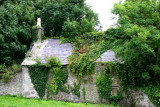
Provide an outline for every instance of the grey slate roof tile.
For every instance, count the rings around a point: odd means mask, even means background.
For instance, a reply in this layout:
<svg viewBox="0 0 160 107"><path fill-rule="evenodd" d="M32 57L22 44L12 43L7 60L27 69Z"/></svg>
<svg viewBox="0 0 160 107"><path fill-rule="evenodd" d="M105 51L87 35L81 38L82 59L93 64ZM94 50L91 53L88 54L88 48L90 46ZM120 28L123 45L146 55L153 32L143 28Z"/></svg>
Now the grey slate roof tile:
<svg viewBox="0 0 160 107"><path fill-rule="evenodd" d="M68 64L67 57L72 54L72 49L73 49L71 44L70 43L60 44L60 41L57 39L49 39L47 44L44 49L41 57L42 60L41 61L42 63L46 63L45 58L47 56L54 56L60 59L60 60L62 64L63 65L64 65Z"/></svg>

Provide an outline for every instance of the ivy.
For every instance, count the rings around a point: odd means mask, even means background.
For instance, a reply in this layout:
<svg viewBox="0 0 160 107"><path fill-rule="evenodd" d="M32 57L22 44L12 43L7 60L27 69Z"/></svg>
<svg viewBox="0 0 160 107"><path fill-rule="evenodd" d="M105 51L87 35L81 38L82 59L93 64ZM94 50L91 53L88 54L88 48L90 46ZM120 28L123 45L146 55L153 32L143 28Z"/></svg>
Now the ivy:
<svg viewBox="0 0 160 107"><path fill-rule="evenodd" d="M83 99L85 100L86 99L85 96L86 94L85 87L84 85L82 89L83 95Z"/></svg>
<svg viewBox="0 0 160 107"><path fill-rule="evenodd" d="M118 93L117 96L115 96L111 95L112 87L112 81L110 79L109 74L113 72L116 72L116 63L114 62L106 62L108 63L103 63L102 62L103 66L101 66L105 68L105 72L99 72L101 73L97 76L96 81L97 89L99 94L100 100L102 103L102 99L106 99L107 100L111 103L116 103L122 99L122 94L120 88L117 93Z"/></svg>
<svg viewBox="0 0 160 107"><path fill-rule="evenodd" d="M50 70L51 73L52 71L52 76L51 85L48 84L47 86L49 91L53 93L54 94L58 94L59 90L64 92L69 93L68 89L63 85L67 82L68 76L68 72L66 68L63 69L62 65L60 61L60 60L55 57L49 57L51 58L47 59L46 68L47 66Z"/></svg>
<svg viewBox="0 0 160 107"><path fill-rule="evenodd" d="M111 88L111 82L109 78L109 75L106 73L102 73L102 72L97 76L96 81L97 88L99 95L101 103L103 98L105 99L109 99L111 95L111 90L112 86Z"/></svg>
<svg viewBox="0 0 160 107"><path fill-rule="evenodd" d="M104 51L105 53L106 47L107 49L106 44L104 40L102 40L103 34L104 33L91 32L93 33L87 33L83 35L79 36L81 37L76 37L74 42L72 42L72 44L74 47L72 55L68 58L69 63L69 67L68 67L71 72L76 75L80 83L81 80L84 74L87 74L89 77L94 71L95 67L95 63L96 61L100 56Z"/></svg>
<svg viewBox="0 0 160 107"><path fill-rule="evenodd" d="M70 87L72 92L73 92L73 94L78 96L79 97L80 97L80 93L79 88L80 90L80 84L76 84L76 82L74 82L74 87Z"/></svg>
<svg viewBox="0 0 160 107"><path fill-rule="evenodd" d="M69 92L64 85L64 82L65 84L68 78L68 72L66 68L64 70L60 61L60 59L59 61L56 57L52 57L52 55L50 58L46 58L47 63L45 64L41 64L41 63L38 59L36 64L31 66L28 66L29 70L29 73L33 84L35 88L35 89L40 97L40 99L41 97L42 99L45 94L45 90L47 87L48 91L49 91L55 94L58 94L59 89L60 90L64 92L69 93ZM53 77L51 81L51 85L47 84L49 73L50 72L52 72L52 77Z"/></svg>
<svg viewBox="0 0 160 107"><path fill-rule="evenodd" d="M31 80L35 88L35 89L37 92L40 98L44 98L43 97L45 94L46 85L48 80L49 73L49 69L44 66L45 65L40 64L36 64L34 65L28 66L29 70L29 74L31 78Z"/></svg>

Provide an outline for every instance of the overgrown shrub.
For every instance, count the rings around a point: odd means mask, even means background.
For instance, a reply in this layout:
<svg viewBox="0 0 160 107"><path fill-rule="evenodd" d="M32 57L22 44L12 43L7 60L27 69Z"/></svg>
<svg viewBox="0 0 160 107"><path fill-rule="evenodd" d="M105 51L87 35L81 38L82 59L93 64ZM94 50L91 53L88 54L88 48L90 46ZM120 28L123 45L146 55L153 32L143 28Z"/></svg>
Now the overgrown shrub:
<svg viewBox="0 0 160 107"><path fill-rule="evenodd" d="M112 90L111 82L109 78L109 77L108 73L102 74L104 73L102 73L98 75L96 79L96 84L98 88L97 88L101 102L102 102L103 97L105 99L109 99L111 95L111 88Z"/></svg>
<svg viewBox="0 0 160 107"><path fill-rule="evenodd" d="M3 64L4 65L0 65L0 79L2 79L2 81L6 83L11 79L12 75L14 75L16 73L21 72L22 68L21 65L13 64L12 66L8 67L7 66Z"/></svg>
<svg viewBox="0 0 160 107"><path fill-rule="evenodd" d="M11 79L11 75L8 73L4 73L2 76L2 80L5 84L6 83Z"/></svg>

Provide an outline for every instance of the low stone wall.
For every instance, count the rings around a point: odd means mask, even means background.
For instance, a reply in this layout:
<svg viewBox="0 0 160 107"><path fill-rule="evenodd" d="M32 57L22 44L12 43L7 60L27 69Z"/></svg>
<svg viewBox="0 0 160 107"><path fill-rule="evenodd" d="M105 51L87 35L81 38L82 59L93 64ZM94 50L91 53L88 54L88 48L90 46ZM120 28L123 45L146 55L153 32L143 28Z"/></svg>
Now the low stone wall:
<svg viewBox="0 0 160 107"><path fill-rule="evenodd" d="M0 95L17 95L17 96L21 94L22 94L22 72L18 73L17 73L14 75L13 76L9 82L7 83L3 83L0 79Z"/></svg>
<svg viewBox="0 0 160 107"><path fill-rule="evenodd" d="M22 94L24 96L22 97L33 98L39 98L39 97L32 83L28 72L28 68L25 66L23 66L22 71L21 73L16 73L8 83L2 83L4 82L0 81L0 95L17 95L17 96ZM80 93L80 98L73 94L72 92L69 94L59 91L60 92L56 96L51 96L52 99L63 101L80 102L87 102L96 103L100 103L99 95L98 95L96 83L96 77L99 73L99 71L103 71L103 68L98 65L96 65L95 71L92 76L93 76L93 78L92 80L88 80L86 84L85 82L84 84L83 79L87 79L87 76L84 76L81 82ZM123 99L118 103L120 106L129 107L133 106L138 107L155 107L150 101L147 95L140 91L136 91L129 89L128 96L126 96L123 92ZM78 83L78 81L75 75L74 75L70 72L68 72L68 80L65 84L66 88L69 85L73 87L74 86L74 82ZM83 97L83 92L82 90L84 86L85 88L85 93L86 91L85 100ZM50 72L48 83L52 80L52 75ZM104 99L103 102L104 104L108 104ZM113 77L116 75L112 75L113 79L112 77L112 80L116 79ZM46 98L47 94L47 92L45 96L44 98ZM112 83L113 85L113 82Z"/></svg>

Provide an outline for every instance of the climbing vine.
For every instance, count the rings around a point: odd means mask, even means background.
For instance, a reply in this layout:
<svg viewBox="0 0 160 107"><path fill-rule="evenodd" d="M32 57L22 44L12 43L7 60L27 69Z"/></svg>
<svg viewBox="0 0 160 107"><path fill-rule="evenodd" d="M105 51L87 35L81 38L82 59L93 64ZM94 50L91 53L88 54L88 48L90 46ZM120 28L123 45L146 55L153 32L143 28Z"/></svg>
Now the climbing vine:
<svg viewBox="0 0 160 107"><path fill-rule="evenodd" d="M106 49L107 48L106 45L105 41L102 40L102 37L103 33L91 32L93 33L87 33L78 37L76 37L74 42L72 43L74 47L72 55L68 58L69 63L69 67L68 67L71 72L76 75L79 81L79 84L84 74L87 74L89 76L93 73L95 66L95 62Z"/></svg>
<svg viewBox="0 0 160 107"><path fill-rule="evenodd" d="M84 85L82 89L83 95L83 99L85 100L86 99L85 96L86 94L85 87Z"/></svg>
<svg viewBox="0 0 160 107"><path fill-rule="evenodd" d="M49 68L51 73L52 73L52 76L51 85L47 84L47 86L48 90L54 94L58 94L59 89L60 90L64 92L69 93L69 92L65 86L64 87L64 83L66 83L68 78L68 72L66 68L64 70L60 61L60 60L55 57L49 57L51 58L47 59L46 67L47 67Z"/></svg>
<svg viewBox="0 0 160 107"><path fill-rule="evenodd" d="M57 94L59 90L63 91L67 93L69 93L69 92L64 85L65 81L66 82L68 78L68 73L67 69L63 69L61 62L55 57L48 57L50 58L46 58L47 63L45 64L40 63L40 60L37 60L37 63L34 65L28 66L29 70L29 73L33 84L35 88L35 89L40 97L40 99L41 97L42 99L45 94L45 90L47 85L47 89L51 92L55 94ZM52 76L51 85L47 84L49 73L50 72L52 72Z"/></svg>
<svg viewBox="0 0 160 107"><path fill-rule="evenodd" d="M110 80L110 76L109 74L113 72L116 72L115 69L116 71L116 67L115 66L113 66L117 64L113 62L108 62L106 63L102 63L102 67L106 69L105 70L103 73L103 71L99 72L101 73L97 76L96 81L97 88L99 95L101 103L103 99L105 99L109 101L111 103L116 103L122 99L122 94L120 90L120 88L117 93L118 93L117 96L113 96L111 93L112 89L112 81Z"/></svg>
<svg viewBox="0 0 160 107"><path fill-rule="evenodd" d="M28 65L29 70L29 74L31 78L31 80L35 88L35 89L37 92L40 98L44 98L43 97L45 94L45 90L48 79L49 73L49 69L44 66L43 64L39 63L37 63L37 64L29 66Z"/></svg>
<svg viewBox="0 0 160 107"><path fill-rule="evenodd" d="M73 92L73 94L78 96L79 97L80 97L80 93L79 88L80 90L80 84L76 84L76 82L74 82L74 87L70 87L72 92Z"/></svg>

